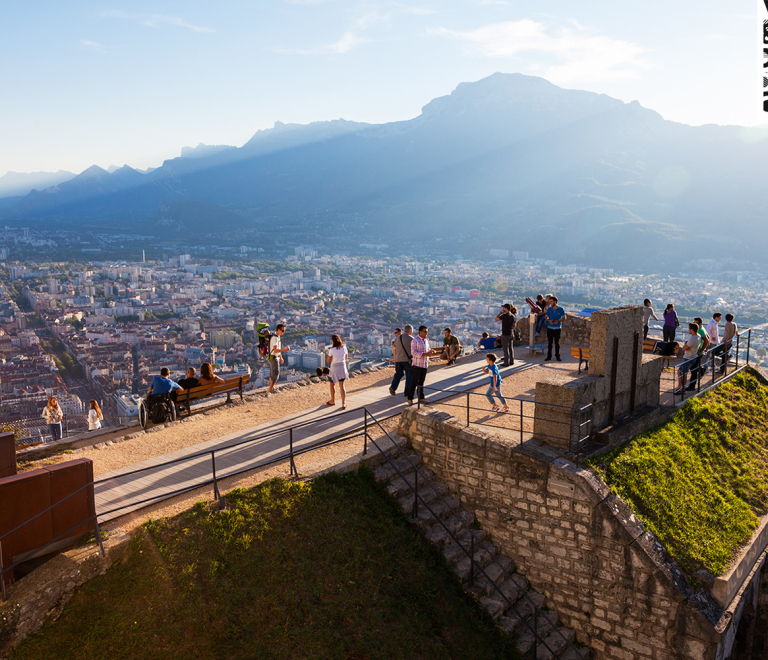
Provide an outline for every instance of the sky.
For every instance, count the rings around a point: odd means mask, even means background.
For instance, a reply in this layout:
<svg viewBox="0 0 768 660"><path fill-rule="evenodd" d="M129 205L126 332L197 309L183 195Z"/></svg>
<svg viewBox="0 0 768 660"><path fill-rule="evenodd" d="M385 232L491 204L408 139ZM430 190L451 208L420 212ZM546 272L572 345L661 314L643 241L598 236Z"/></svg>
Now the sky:
<svg viewBox="0 0 768 660"><path fill-rule="evenodd" d="M694 125L709 124L768 125L762 104L759 0L645 0L631 4L604 0L525 2L517 0L426 0L417 2L334 0L203 0L156 1L27 0L3 5L0 18L0 173L67 170L77 173L92 165L154 167L197 143L242 145L258 130L271 127L275 121L302 123L342 118L372 124L414 118L432 98L449 94L460 82L475 81L499 71L541 76L562 87L604 93L627 102L636 100L671 120Z"/></svg>

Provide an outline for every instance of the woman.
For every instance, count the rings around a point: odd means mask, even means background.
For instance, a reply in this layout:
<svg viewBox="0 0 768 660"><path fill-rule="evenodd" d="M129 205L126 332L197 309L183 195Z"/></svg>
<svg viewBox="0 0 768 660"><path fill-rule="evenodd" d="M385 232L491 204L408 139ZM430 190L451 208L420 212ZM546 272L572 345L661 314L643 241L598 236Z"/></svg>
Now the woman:
<svg viewBox="0 0 768 660"><path fill-rule="evenodd" d="M679 321L673 304L669 302L663 314L664 321L663 330L663 342L671 342L675 341L675 337L676 329L679 325Z"/></svg>
<svg viewBox="0 0 768 660"><path fill-rule="evenodd" d="M89 404L90 408L87 417L89 431L97 430L103 427L102 426L103 414L96 400L90 400Z"/></svg>
<svg viewBox="0 0 768 660"><path fill-rule="evenodd" d="M63 417L63 413L55 396L49 397L47 406L43 410L42 414L49 426L50 432L54 441L60 440L62 437L62 428L61 424Z"/></svg>
<svg viewBox="0 0 768 660"><path fill-rule="evenodd" d="M330 388L331 398L326 405L335 405L335 385L338 382L341 399L342 409L346 408L345 402L346 396L345 385L345 381L348 377L347 361L348 357L348 352L339 335L335 334L331 336L332 346L328 352L327 361L330 366Z"/></svg>
<svg viewBox="0 0 768 660"><path fill-rule="evenodd" d="M210 385L224 382L224 380L218 376L214 374L211 364L206 362L202 364L200 370L201 374L197 384L201 386L206 385Z"/></svg>

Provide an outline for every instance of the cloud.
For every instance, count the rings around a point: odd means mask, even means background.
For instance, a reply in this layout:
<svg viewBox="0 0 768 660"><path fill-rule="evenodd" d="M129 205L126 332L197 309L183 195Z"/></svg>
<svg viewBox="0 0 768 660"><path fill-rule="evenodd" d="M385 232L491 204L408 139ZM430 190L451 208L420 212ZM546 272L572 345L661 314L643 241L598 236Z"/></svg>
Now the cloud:
<svg viewBox="0 0 768 660"><path fill-rule="evenodd" d="M457 31L444 28L432 29L430 33L464 42L475 52L486 57L504 59L516 59L532 55L544 56L545 62L531 62L528 67L553 82L590 82L621 81L638 78L652 66L643 59L646 50L633 43L603 35L593 34L580 26L576 31L568 27L548 29L542 23L528 19L490 24L470 31Z"/></svg>
<svg viewBox="0 0 768 660"><path fill-rule="evenodd" d="M333 44L325 46L324 49L330 52L342 54L346 53L359 46L370 41L369 39L359 36L349 29L338 41Z"/></svg>
<svg viewBox="0 0 768 660"><path fill-rule="evenodd" d="M118 18L134 21L149 27L156 28L165 25L170 25L183 28L188 29L194 32L205 33L215 33L214 29L191 24L178 17L154 14L147 14L143 15L137 14L131 14L121 10L107 10L100 13L101 17Z"/></svg>
<svg viewBox="0 0 768 660"><path fill-rule="evenodd" d="M105 46L97 42L93 41L82 39L80 41L82 45L95 50L101 50L105 48Z"/></svg>
<svg viewBox="0 0 768 660"><path fill-rule="evenodd" d="M350 28L348 28L336 42L305 49L279 49L278 52L291 54L308 55L313 55L325 53L345 54L362 45L374 41L374 39L361 35L364 31L390 20L390 16L376 12L371 12L357 19Z"/></svg>

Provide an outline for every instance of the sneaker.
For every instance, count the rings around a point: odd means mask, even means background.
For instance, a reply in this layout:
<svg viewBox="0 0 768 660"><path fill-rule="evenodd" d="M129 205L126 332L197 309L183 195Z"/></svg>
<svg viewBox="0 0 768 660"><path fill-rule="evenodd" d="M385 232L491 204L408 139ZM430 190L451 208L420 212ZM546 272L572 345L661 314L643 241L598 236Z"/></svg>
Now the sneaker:
<svg viewBox="0 0 768 660"><path fill-rule="evenodd" d="M410 406L414 405L414 400L412 399L408 399L408 405Z"/></svg>
<svg viewBox="0 0 768 660"><path fill-rule="evenodd" d="M425 404L427 403L427 399L422 397L423 398L419 398L418 401L421 404Z"/></svg>
<svg viewBox="0 0 768 660"><path fill-rule="evenodd" d="M395 389L394 389L391 387L389 387L389 393L394 396L396 393Z"/></svg>
<svg viewBox="0 0 768 660"><path fill-rule="evenodd" d="M510 409L509 408L505 406L501 411L503 413L509 413L510 411Z"/></svg>
<svg viewBox="0 0 768 660"><path fill-rule="evenodd" d="M491 410L493 411L491 412L499 412L500 410L499 406L498 405L494 405Z"/></svg>

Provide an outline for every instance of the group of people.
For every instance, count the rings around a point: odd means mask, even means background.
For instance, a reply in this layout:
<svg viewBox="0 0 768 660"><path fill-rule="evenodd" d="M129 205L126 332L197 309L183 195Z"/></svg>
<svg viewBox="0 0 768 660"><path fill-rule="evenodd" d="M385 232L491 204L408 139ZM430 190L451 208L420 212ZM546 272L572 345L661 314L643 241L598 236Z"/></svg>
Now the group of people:
<svg viewBox="0 0 768 660"><path fill-rule="evenodd" d="M55 441L62 439L63 435L62 425L64 418L64 414L55 396L50 396L46 405L41 415L48 425L52 440ZM86 418L89 432L102 428L103 415L97 400L89 400L89 407Z"/></svg>

